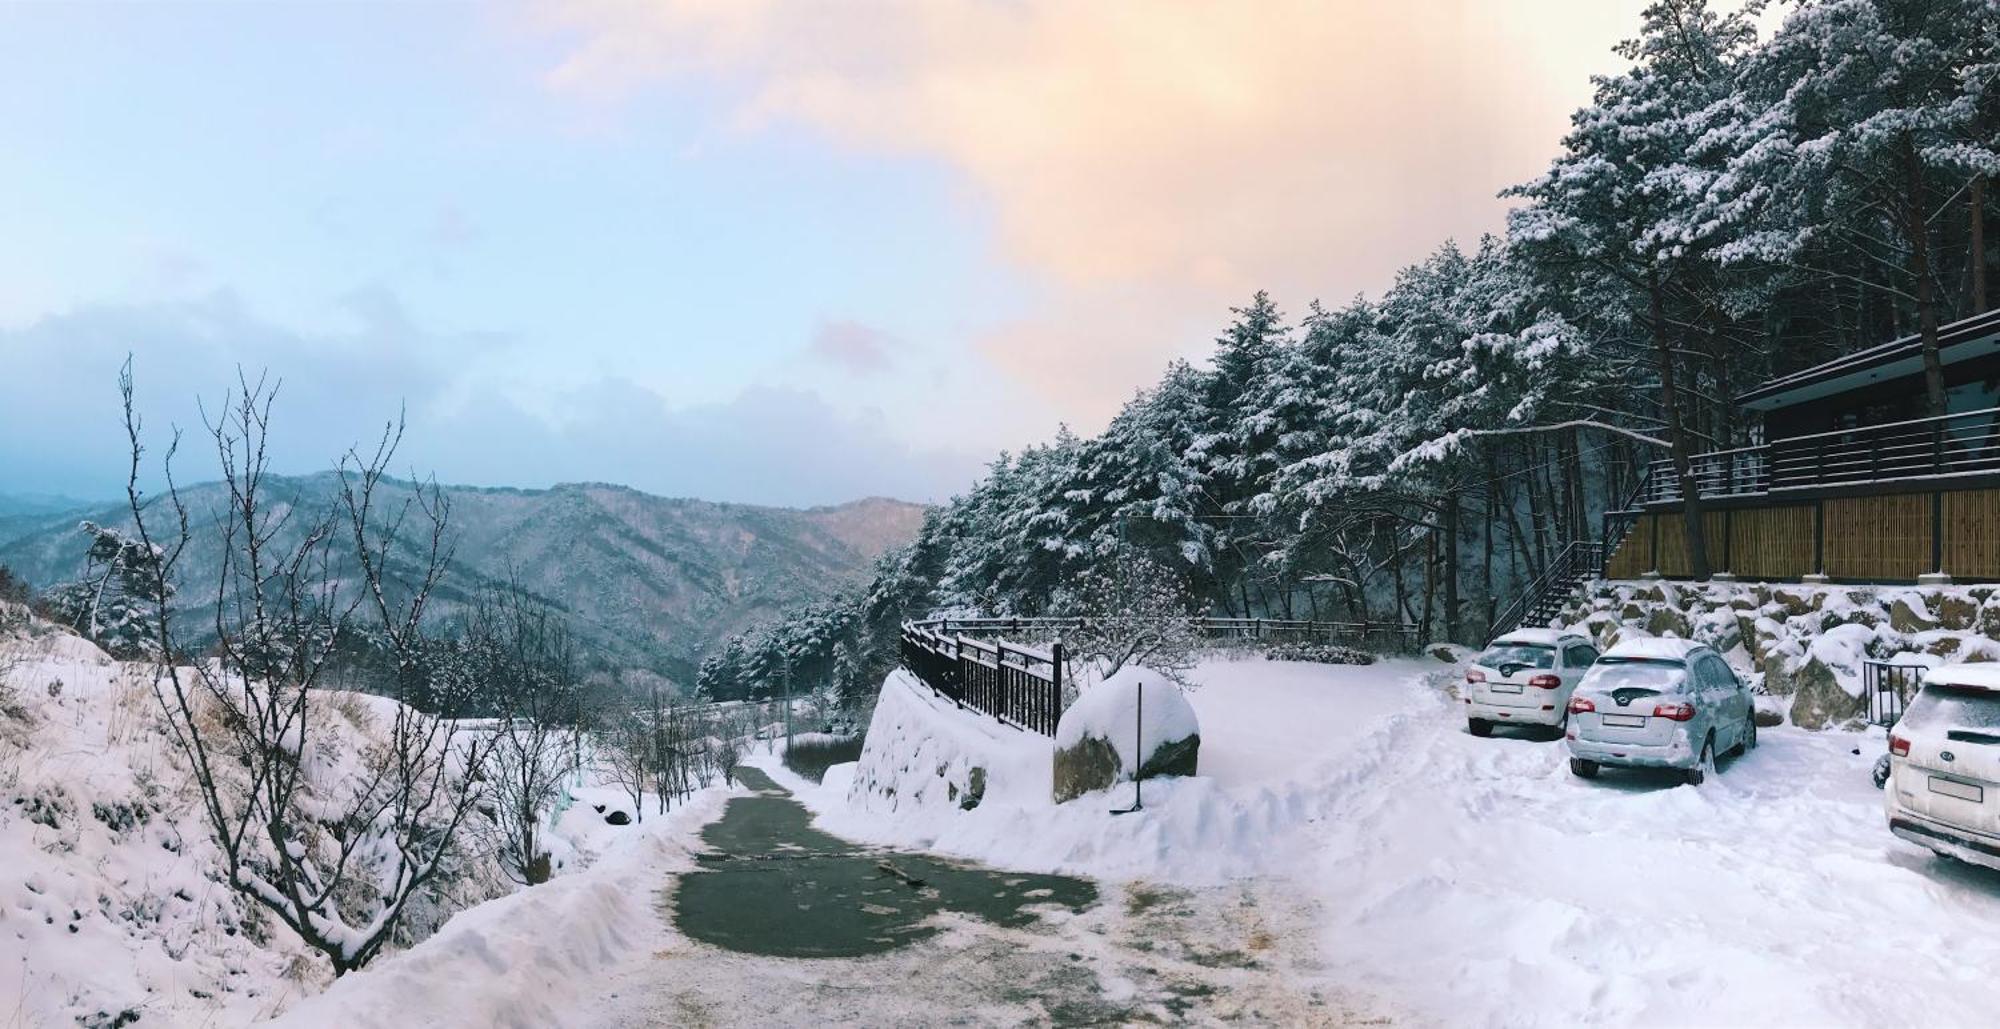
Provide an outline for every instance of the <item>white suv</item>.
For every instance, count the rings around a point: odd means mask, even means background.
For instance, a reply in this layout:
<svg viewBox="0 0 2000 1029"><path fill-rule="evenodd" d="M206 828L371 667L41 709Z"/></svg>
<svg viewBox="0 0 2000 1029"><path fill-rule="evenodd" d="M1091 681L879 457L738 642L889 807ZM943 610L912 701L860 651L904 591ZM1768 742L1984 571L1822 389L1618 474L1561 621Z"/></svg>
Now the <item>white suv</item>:
<svg viewBox="0 0 2000 1029"><path fill-rule="evenodd" d="M2000 664L1961 664L1934 669L1890 733L1890 774L1884 793L1890 830L1897 836L1948 856L2000 870Z"/></svg>
<svg viewBox="0 0 2000 1029"><path fill-rule="evenodd" d="M1500 636L1473 660L1467 672L1464 696L1470 733L1487 737L1497 724L1521 724L1561 729L1565 724L1570 694L1599 654L1588 639L1580 634L1547 629L1521 629Z"/></svg>

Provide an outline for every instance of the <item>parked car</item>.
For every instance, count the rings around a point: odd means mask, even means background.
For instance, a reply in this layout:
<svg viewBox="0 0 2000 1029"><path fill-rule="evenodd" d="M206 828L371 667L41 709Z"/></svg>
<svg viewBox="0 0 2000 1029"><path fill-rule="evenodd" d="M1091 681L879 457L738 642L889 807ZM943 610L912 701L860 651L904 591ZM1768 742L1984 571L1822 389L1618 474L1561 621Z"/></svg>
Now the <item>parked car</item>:
<svg viewBox="0 0 2000 1029"><path fill-rule="evenodd" d="M1884 798L1889 827L1893 834L1947 856L2000 870L2000 665L1964 664L1935 668L1889 733L1890 775Z"/></svg>
<svg viewBox="0 0 2000 1029"><path fill-rule="evenodd" d="M1706 646L1680 639L1643 639L1617 643L1604 653L1577 687L1569 703L1569 726L1565 737L1573 774L1592 779L1606 766L1680 770L1689 783L1699 784L1713 773L1718 755L1746 751L1758 743L1751 691L1720 656Z"/></svg>
<svg viewBox="0 0 2000 1029"><path fill-rule="evenodd" d="M1469 729L1474 736L1488 736L1497 724L1520 724L1559 728L1563 727L1571 693L1599 655L1589 639L1579 634L1548 629L1521 629L1500 636L1474 659L1467 671L1464 693Z"/></svg>

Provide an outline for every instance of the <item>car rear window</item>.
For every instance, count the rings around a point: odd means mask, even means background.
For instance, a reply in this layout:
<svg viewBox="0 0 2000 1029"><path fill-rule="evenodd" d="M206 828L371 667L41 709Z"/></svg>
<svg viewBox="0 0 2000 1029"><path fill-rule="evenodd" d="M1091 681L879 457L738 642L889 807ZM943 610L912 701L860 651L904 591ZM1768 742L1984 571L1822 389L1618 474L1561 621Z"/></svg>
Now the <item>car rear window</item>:
<svg viewBox="0 0 2000 1029"><path fill-rule="evenodd" d="M1940 685L1925 686L1909 705L1899 723L1917 729L1948 730L1958 728L1981 730L2000 730L2000 693Z"/></svg>
<svg viewBox="0 0 2000 1029"><path fill-rule="evenodd" d="M1664 660L1624 658L1607 656L1601 658L1592 667L1588 677L1588 683L1608 690L1629 687L1664 690L1680 684L1686 678L1687 670L1681 663Z"/></svg>
<svg viewBox="0 0 2000 1029"><path fill-rule="evenodd" d="M1480 654L1475 663L1486 667L1498 669L1513 666L1519 667L1546 668L1553 667L1555 651L1552 646L1525 644L1495 644Z"/></svg>

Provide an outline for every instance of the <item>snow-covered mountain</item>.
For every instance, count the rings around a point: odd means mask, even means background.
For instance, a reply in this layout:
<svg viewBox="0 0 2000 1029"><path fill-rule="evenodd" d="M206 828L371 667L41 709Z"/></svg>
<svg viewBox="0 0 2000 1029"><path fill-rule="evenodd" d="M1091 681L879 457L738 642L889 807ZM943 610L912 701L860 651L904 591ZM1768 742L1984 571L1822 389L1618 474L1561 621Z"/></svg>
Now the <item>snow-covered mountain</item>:
<svg viewBox="0 0 2000 1029"><path fill-rule="evenodd" d="M546 490L447 487L457 545L448 601L473 596L483 584L513 577L529 590L567 609L588 651L617 664L646 666L679 681L692 683L694 666L712 643L783 610L864 578L878 555L913 538L924 516L921 506L882 498L801 510L662 497L608 484L562 484ZM86 540L75 528L83 518L114 526L130 524L129 514L112 506L22 512L0 522L0 563L40 588L76 578L82 571ZM329 498L338 479L329 474L266 480L271 494L311 503ZM197 523L219 509L227 493L216 483L185 488L183 495ZM188 583L211 582L219 554L197 545L182 569ZM409 488L396 484L388 502L401 503ZM198 542L214 535L197 531Z"/></svg>

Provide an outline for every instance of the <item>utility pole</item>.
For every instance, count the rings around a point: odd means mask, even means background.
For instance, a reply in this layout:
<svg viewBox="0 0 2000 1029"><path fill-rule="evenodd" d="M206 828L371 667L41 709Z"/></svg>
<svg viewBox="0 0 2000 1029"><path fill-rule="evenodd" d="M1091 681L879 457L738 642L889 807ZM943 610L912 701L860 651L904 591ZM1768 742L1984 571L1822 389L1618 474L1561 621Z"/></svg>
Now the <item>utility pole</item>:
<svg viewBox="0 0 2000 1029"><path fill-rule="evenodd" d="M788 752L792 744L793 733L792 718L790 655L788 651L783 654L782 669L782 674L786 749Z"/></svg>

